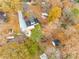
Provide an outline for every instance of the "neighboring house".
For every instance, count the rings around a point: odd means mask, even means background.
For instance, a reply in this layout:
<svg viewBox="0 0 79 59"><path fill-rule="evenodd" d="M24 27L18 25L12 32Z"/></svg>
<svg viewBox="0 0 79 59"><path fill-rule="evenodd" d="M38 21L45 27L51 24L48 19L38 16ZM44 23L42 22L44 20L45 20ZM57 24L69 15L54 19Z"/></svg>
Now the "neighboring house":
<svg viewBox="0 0 79 59"><path fill-rule="evenodd" d="M31 31L37 23L38 23L40 22L36 19L38 18L26 19L25 20L21 11L18 11L18 15L20 28L23 33L27 36L30 37L31 35Z"/></svg>

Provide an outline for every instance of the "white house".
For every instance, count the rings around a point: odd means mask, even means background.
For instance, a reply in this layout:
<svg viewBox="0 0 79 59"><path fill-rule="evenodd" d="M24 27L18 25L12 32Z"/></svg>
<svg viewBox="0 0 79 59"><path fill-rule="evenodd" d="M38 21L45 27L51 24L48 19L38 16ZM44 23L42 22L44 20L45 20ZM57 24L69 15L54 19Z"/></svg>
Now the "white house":
<svg viewBox="0 0 79 59"><path fill-rule="evenodd" d="M38 22L37 19L32 20L34 19L26 21L25 20L23 16L22 11L18 11L18 15L20 28L23 33L27 36L30 37L31 35L31 30L35 28L35 24L39 23Z"/></svg>
<svg viewBox="0 0 79 59"><path fill-rule="evenodd" d="M18 15L20 28L23 33L27 36L29 36L27 37L31 36L31 33L29 29L27 29L27 26L24 19L21 11L18 11Z"/></svg>

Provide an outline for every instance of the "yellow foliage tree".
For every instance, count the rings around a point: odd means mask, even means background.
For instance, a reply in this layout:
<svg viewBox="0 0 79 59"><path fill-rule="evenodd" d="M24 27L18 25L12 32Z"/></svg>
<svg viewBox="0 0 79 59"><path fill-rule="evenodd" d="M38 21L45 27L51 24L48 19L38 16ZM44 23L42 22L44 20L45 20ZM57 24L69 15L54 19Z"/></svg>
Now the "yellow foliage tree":
<svg viewBox="0 0 79 59"><path fill-rule="evenodd" d="M7 0L9 1L5 0L0 2L1 8L2 9L5 11L14 11L15 10L16 11L20 9L22 9L22 5L20 4L23 3L19 1L21 0Z"/></svg>
<svg viewBox="0 0 79 59"><path fill-rule="evenodd" d="M49 12L48 21L50 21L48 22L53 21L61 16L61 8L59 7L55 7L51 8L51 10Z"/></svg>

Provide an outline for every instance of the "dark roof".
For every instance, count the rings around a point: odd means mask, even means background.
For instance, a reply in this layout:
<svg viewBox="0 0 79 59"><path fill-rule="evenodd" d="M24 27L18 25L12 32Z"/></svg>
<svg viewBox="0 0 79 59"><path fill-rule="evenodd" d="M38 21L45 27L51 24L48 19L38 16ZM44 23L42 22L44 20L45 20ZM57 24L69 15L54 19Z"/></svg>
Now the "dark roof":
<svg viewBox="0 0 79 59"><path fill-rule="evenodd" d="M33 19L26 20L27 27L28 26L29 26L39 23L39 22L37 18L33 18Z"/></svg>
<svg viewBox="0 0 79 59"><path fill-rule="evenodd" d="M26 20L26 25L29 26L31 26L31 22L28 20L27 22Z"/></svg>

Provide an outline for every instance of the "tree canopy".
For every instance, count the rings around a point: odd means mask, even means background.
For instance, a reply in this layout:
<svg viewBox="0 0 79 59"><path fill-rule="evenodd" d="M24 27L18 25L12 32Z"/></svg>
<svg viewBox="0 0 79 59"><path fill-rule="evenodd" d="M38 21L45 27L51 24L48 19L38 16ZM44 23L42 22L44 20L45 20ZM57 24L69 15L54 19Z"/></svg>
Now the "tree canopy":
<svg viewBox="0 0 79 59"><path fill-rule="evenodd" d="M79 0L75 0L75 1L79 3Z"/></svg>
<svg viewBox="0 0 79 59"><path fill-rule="evenodd" d="M71 12L72 10L72 12L75 16L79 16L79 9L77 8L72 8Z"/></svg>
<svg viewBox="0 0 79 59"><path fill-rule="evenodd" d="M49 12L48 20L51 21L52 21L60 17L61 15L61 8L59 7L55 7L51 8L51 10Z"/></svg>

